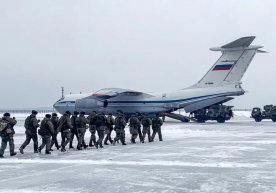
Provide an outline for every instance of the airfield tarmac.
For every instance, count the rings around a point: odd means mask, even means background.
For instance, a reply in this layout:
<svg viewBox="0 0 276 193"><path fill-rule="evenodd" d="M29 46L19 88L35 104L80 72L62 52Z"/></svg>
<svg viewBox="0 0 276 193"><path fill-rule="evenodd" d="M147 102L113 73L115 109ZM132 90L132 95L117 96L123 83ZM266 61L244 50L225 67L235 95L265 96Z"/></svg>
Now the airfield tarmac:
<svg viewBox="0 0 276 193"><path fill-rule="evenodd" d="M29 192L116 192L120 193L129 192L154 192L171 193L175 192L194 193L222 193L226 192L243 193L276 193L276 124L268 120L257 124L247 117L239 117L224 124L218 124L214 121L203 124L195 123L182 123L168 119L163 127L163 143L157 140L153 143L144 143L130 144L128 130L126 129L128 145L107 146L98 150L91 148L82 151L70 150L65 153L56 150L49 156L42 154L33 154L33 147L32 142L25 150L25 154L10 158L7 147L5 158L0 160L0 192L10 193ZM23 121L27 114L17 115L18 123L16 127L15 144L17 151L25 139ZM89 132L87 132L86 142L89 138Z"/></svg>

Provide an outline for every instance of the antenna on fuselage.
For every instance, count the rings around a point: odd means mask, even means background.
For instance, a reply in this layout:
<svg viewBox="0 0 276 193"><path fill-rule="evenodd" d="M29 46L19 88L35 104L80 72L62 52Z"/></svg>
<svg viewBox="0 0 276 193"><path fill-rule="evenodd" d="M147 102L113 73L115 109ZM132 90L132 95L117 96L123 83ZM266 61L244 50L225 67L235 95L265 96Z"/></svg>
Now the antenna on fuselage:
<svg viewBox="0 0 276 193"><path fill-rule="evenodd" d="M64 87L61 87L62 94L62 98L64 98Z"/></svg>

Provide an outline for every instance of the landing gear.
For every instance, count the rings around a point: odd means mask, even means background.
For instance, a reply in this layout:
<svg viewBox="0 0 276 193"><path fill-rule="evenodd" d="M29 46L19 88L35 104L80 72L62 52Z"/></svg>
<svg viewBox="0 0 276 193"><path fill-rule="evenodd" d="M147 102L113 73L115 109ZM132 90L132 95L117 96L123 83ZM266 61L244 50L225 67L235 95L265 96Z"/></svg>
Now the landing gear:
<svg viewBox="0 0 276 193"><path fill-rule="evenodd" d="M217 122L220 123L225 123L225 118L221 116L220 115L217 119Z"/></svg>
<svg viewBox="0 0 276 193"><path fill-rule="evenodd" d="M262 117L260 116L256 116L255 118L255 122L261 122L262 121Z"/></svg>

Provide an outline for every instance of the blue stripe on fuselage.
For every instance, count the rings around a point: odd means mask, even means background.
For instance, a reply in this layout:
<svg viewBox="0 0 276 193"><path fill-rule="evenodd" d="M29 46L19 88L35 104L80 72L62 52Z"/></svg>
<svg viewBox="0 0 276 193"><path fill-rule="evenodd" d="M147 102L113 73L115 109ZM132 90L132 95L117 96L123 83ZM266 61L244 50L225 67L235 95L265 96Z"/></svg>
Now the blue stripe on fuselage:
<svg viewBox="0 0 276 193"><path fill-rule="evenodd" d="M202 96L189 98L185 99L169 100L164 100L148 101L108 101L109 105L111 103L115 104L124 103L129 103L127 104L134 103L138 103L147 104L151 103L155 104L162 103L170 103L181 102L193 100L209 97L215 96L217 97L222 96L226 96L231 94L235 94L233 93L222 93L218 94L215 94ZM68 102L71 103L75 103L75 101L63 101L56 103L59 104L63 104Z"/></svg>
<svg viewBox="0 0 276 193"><path fill-rule="evenodd" d="M204 98L208 97L217 96L217 97L221 95L222 96L226 96L230 94L231 93L223 93L219 94L215 94L202 96L189 98L185 99L169 100L153 101L107 101L110 103L139 103L146 104L151 103L155 104L162 103L170 103L181 102L193 100Z"/></svg>

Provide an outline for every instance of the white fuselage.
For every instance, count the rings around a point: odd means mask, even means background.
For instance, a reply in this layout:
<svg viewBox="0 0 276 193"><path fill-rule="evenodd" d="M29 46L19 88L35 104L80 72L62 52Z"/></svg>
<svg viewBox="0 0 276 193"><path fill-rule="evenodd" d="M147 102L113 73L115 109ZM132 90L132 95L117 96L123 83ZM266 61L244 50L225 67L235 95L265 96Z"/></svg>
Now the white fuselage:
<svg viewBox="0 0 276 193"><path fill-rule="evenodd" d="M232 86L227 86L203 88L189 88L173 92L161 93L151 93L151 96L144 97L124 96L118 96L107 99L104 99L100 97L95 97L90 94L68 95L56 102L54 105L55 108L58 112L63 113L67 110L71 112L76 111L83 111L88 114L94 111L108 113L115 113L120 110L126 114L132 114L136 112L146 113L148 114L155 113L170 112L179 109L187 107L190 109L195 109L195 110L216 104L224 101L226 97L236 96L244 94L243 89L238 86ZM108 105L104 106L104 101L107 101ZM81 100L83 104L80 103Z"/></svg>

